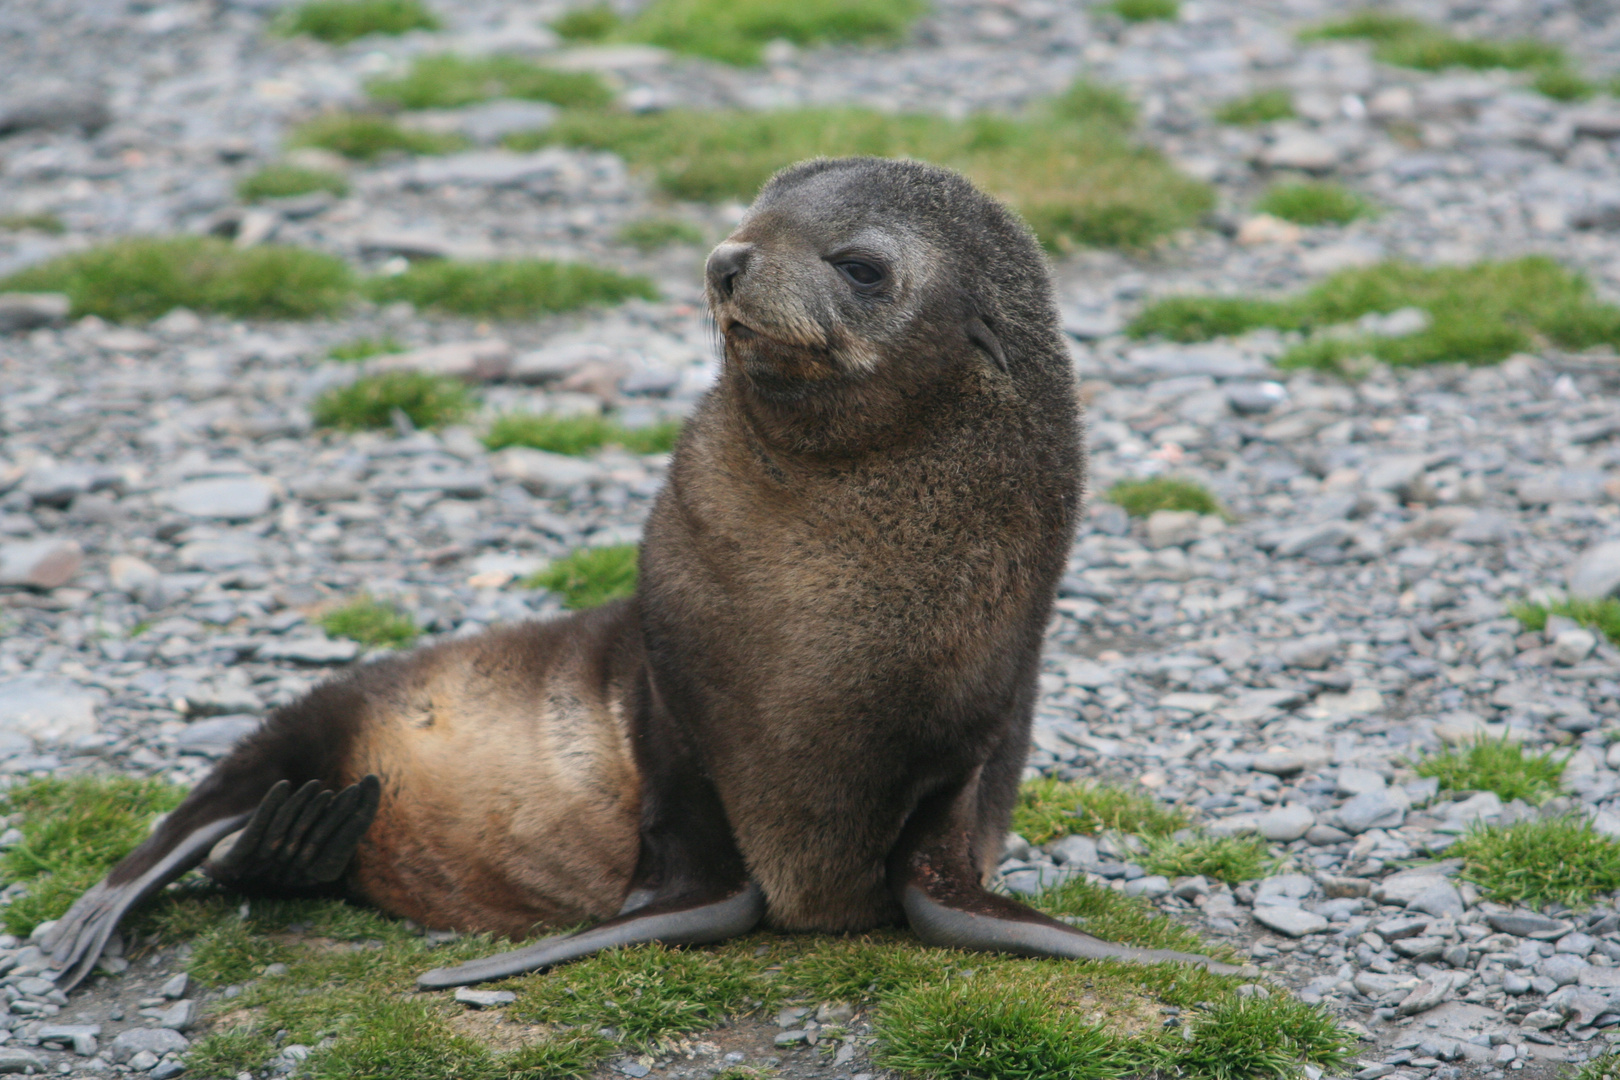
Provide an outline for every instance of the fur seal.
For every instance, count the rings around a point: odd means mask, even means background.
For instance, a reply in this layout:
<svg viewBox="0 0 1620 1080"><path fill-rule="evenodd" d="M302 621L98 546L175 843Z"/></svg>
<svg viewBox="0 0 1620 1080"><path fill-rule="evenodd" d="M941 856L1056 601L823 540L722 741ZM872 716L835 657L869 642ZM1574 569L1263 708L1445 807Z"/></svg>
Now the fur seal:
<svg viewBox="0 0 1620 1080"><path fill-rule="evenodd" d="M423 988L449 987L547 967L614 945L719 941L764 923L788 931L850 932L903 921L930 944L1039 956L1209 963L1208 957L1108 944L984 888L1006 831L1028 747L1041 640L1080 506L1084 462L1074 387L1043 256L1025 225L956 173L915 162L852 158L803 162L776 175L706 266L706 293L724 344L722 376L688 423L645 531L636 597L549 623L526 624L364 665L270 715L145 842L75 904L44 942L65 987L84 977L128 907L198 863L225 882L256 891L342 892L423 924L521 937L542 926L599 918L595 927L420 977Z"/></svg>

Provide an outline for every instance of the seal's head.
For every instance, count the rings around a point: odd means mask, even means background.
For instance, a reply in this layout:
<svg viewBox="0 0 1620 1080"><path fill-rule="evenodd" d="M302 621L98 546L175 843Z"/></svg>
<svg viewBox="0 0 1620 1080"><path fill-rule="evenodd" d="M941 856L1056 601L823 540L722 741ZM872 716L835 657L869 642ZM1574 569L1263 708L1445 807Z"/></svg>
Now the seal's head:
<svg viewBox="0 0 1620 1080"><path fill-rule="evenodd" d="M714 250L707 263L705 290L724 344L727 373L758 401L802 406L871 397L875 383L904 394L947 373L977 367L1005 380L1069 361L1060 342L1044 256L1025 225L957 173L923 163L873 158L814 159L791 167L772 177L734 233Z"/></svg>

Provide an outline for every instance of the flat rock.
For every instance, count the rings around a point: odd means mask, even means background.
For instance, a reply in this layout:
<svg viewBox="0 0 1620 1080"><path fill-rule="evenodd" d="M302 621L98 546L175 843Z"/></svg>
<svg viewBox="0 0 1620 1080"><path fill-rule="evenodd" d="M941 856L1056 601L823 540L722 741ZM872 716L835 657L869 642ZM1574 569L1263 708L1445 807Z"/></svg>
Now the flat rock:
<svg viewBox="0 0 1620 1080"><path fill-rule="evenodd" d="M1543 958L1535 965L1535 973L1551 980L1559 987L1578 983L1581 972L1591 966L1581 957L1556 953L1552 956Z"/></svg>
<svg viewBox="0 0 1620 1080"><path fill-rule="evenodd" d="M159 1027L155 1028L130 1028L115 1037L108 1049L108 1056L115 1064L123 1064L139 1052L148 1051L160 1057L165 1054L183 1052L189 1048L190 1042L186 1037L174 1030Z"/></svg>
<svg viewBox="0 0 1620 1080"><path fill-rule="evenodd" d="M1323 669L1340 647L1342 641L1337 634L1323 632L1280 643L1274 650L1274 655L1287 667L1310 669Z"/></svg>
<svg viewBox="0 0 1620 1080"><path fill-rule="evenodd" d="M45 743L64 743L96 732L99 727L97 710L106 700L105 692L56 676L26 675L0 682L0 731L14 733Z"/></svg>
<svg viewBox="0 0 1620 1080"><path fill-rule="evenodd" d="M1349 766L1339 769L1335 783L1335 793L1343 798L1387 790L1388 785L1383 776L1373 770Z"/></svg>
<svg viewBox="0 0 1620 1080"><path fill-rule="evenodd" d="M72 580L83 566L83 550L75 540L48 536L42 539L12 541L0 545L0 586L22 587L45 590L59 588Z"/></svg>
<svg viewBox="0 0 1620 1080"><path fill-rule="evenodd" d="M58 325L65 322L71 308L71 300L67 295L59 293L33 293L8 292L0 294L0 333L11 333Z"/></svg>
<svg viewBox="0 0 1620 1080"><path fill-rule="evenodd" d="M459 987L454 994L454 1001L478 1008L491 1008L507 1005L516 1001L517 996L513 991L482 990L465 987Z"/></svg>
<svg viewBox="0 0 1620 1080"><path fill-rule="evenodd" d="M492 454L489 465L497 479L515 481L534 494L542 496L564 495L578 486L597 483L605 479L605 470L594 461L525 447L511 447Z"/></svg>
<svg viewBox="0 0 1620 1080"><path fill-rule="evenodd" d="M301 664L318 665L345 663L355 658L359 652L359 645L351 640L320 637L269 640L255 650L255 658L262 661L288 661Z"/></svg>
<svg viewBox="0 0 1620 1080"><path fill-rule="evenodd" d="M264 543L255 537L245 535L191 541L182 546L177 553L178 562L184 568L212 573L249 566L260 565L266 561L267 553Z"/></svg>
<svg viewBox="0 0 1620 1080"><path fill-rule="evenodd" d="M178 753L209 757L219 757L230 751L238 741L255 731L260 726L260 718L253 715L225 715L190 723L176 738L176 749Z"/></svg>
<svg viewBox="0 0 1620 1080"><path fill-rule="evenodd" d="M1337 826L1355 836L1375 828L1389 829L1400 826L1404 820L1410 801L1400 789L1386 789L1354 796L1337 809Z"/></svg>
<svg viewBox="0 0 1620 1080"><path fill-rule="evenodd" d="M1409 911L1417 911L1438 917L1460 918L1465 913L1465 906L1461 895L1457 888L1448 881L1443 881L1426 888L1408 900L1406 906Z"/></svg>
<svg viewBox="0 0 1620 1080"><path fill-rule="evenodd" d="M1443 1003L1451 994L1456 984L1457 978L1454 974L1441 972L1421 981L1396 1007L1398 1014L1407 1016L1425 1012Z"/></svg>
<svg viewBox="0 0 1620 1080"><path fill-rule="evenodd" d="M113 118L105 98L91 89L76 89L30 95L0 110L0 135L29 130L60 130L77 129L85 133L93 133L107 126Z"/></svg>
<svg viewBox="0 0 1620 1080"><path fill-rule="evenodd" d="M1323 173L1333 170L1340 162L1340 150L1335 144L1319 135L1305 130L1290 129L1279 133L1276 139L1260 153L1260 162L1271 168L1297 169L1314 173Z"/></svg>
<svg viewBox="0 0 1620 1080"><path fill-rule="evenodd" d="M1380 903L1404 906L1430 889L1451 883L1446 875L1429 868L1422 868L1396 873L1374 885L1372 892L1373 899Z"/></svg>
<svg viewBox="0 0 1620 1080"><path fill-rule="evenodd" d="M43 1073L46 1067L44 1060L38 1055L28 1050L18 1047L0 1047L0 1073Z"/></svg>
<svg viewBox="0 0 1620 1080"><path fill-rule="evenodd" d="M371 373L404 370L461 379L470 382L487 382L504 377L512 362L513 350L507 342L495 337L443 344L396 354L378 356L367 362L367 368Z"/></svg>
<svg viewBox="0 0 1620 1080"><path fill-rule="evenodd" d="M164 497L164 503L173 510L196 518L242 521L254 519L268 512L274 501L277 489L275 484L266 478L257 476L230 476L196 480L181 484Z"/></svg>
<svg viewBox="0 0 1620 1080"><path fill-rule="evenodd" d="M1061 864L1076 864L1083 867L1093 865L1098 861L1099 854L1096 842L1087 836L1071 835L1050 845L1048 850L1055 861Z"/></svg>
<svg viewBox="0 0 1620 1080"><path fill-rule="evenodd" d="M1556 503L1593 501L1603 496L1606 477L1602 471L1589 470L1558 470L1525 478L1518 483L1515 494L1524 506L1542 506Z"/></svg>
<svg viewBox="0 0 1620 1080"><path fill-rule="evenodd" d="M1316 824L1316 815L1305 803L1290 803L1261 815L1257 822L1257 831L1269 841L1286 843L1303 837L1310 828Z"/></svg>
<svg viewBox="0 0 1620 1080"><path fill-rule="evenodd" d="M1492 912L1486 914L1486 920L1493 930L1515 936L1540 938L1546 935L1561 936L1572 928L1569 923L1531 912L1516 911L1512 912Z"/></svg>
<svg viewBox="0 0 1620 1080"><path fill-rule="evenodd" d="M1269 365L1258 357L1223 344L1204 345L1151 345L1132 348L1125 354L1126 367L1130 375L1142 381L1151 381L1188 376L1208 376L1218 379L1259 379L1271 373Z"/></svg>
<svg viewBox="0 0 1620 1080"><path fill-rule="evenodd" d="M1620 595L1620 539L1596 544L1581 553L1570 567L1567 574L1567 582L1571 596L1578 599L1595 601Z"/></svg>
<svg viewBox="0 0 1620 1080"><path fill-rule="evenodd" d="M1280 934L1293 938L1298 938L1328 929L1329 921L1324 917L1302 909L1277 906L1256 906L1252 913L1255 921Z"/></svg>

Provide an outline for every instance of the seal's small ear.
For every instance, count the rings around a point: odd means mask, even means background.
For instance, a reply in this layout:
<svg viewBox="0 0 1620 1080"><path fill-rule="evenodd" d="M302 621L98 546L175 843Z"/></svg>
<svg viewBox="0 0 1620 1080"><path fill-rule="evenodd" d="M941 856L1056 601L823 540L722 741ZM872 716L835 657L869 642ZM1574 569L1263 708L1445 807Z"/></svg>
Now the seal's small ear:
<svg viewBox="0 0 1620 1080"><path fill-rule="evenodd" d="M989 355L999 369L1005 374L1010 370L1005 352L997 336L984 319L975 315L968 318L965 324L965 331L970 341Z"/></svg>

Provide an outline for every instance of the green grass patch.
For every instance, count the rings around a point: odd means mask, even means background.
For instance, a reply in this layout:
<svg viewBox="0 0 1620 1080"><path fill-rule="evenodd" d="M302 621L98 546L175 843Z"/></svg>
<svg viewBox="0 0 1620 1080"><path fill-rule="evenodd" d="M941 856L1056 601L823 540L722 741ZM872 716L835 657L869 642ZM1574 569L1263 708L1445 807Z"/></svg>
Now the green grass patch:
<svg viewBox="0 0 1620 1080"><path fill-rule="evenodd" d="M274 23L274 30L285 36L306 35L334 44L344 44L370 34L400 35L413 30L438 30L441 26L440 20L419 0L313 0L300 5Z"/></svg>
<svg viewBox="0 0 1620 1080"><path fill-rule="evenodd" d="M1104 6L1104 10L1110 11L1129 22L1142 22L1158 20L1174 20L1179 16L1179 0L1112 0Z"/></svg>
<svg viewBox="0 0 1620 1080"><path fill-rule="evenodd" d="M1150 796L1106 785L1070 782L1044 776L1021 785L1010 828L1031 844L1042 845L1071 834L1088 834L1108 830L1139 834L1150 837L1165 836L1187 826L1187 818L1178 810L1162 807Z"/></svg>
<svg viewBox="0 0 1620 1080"><path fill-rule="evenodd" d="M1225 102L1214 111L1214 117L1218 122L1233 125L1254 125L1292 118L1296 115L1291 94L1287 89L1273 88Z"/></svg>
<svg viewBox="0 0 1620 1080"><path fill-rule="evenodd" d="M1257 211L1302 225L1343 224L1371 214L1373 208L1362 196L1339 184L1315 181L1275 185L1254 206Z"/></svg>
<svg viewBox="0 0 1620 1080"><path fill-rule="evenodd" d="M1147 852L1136 860L1147 872L1172 878L1199 875L1233 884L1257 879L1275 873L1281 862L1270 854L1270 845L1263 839L1253 836L1194 836L1189 838L1161 837L1147 840Z"/></svg>
<svg viewBox="0 0 1620 1080"><path fill-rule="evenodd" d="M37 231L52 235L60 235L66 232L66 226L57 215L49 213L36 213L34 214L0 214L0 230L13 231Z"/></svg>
<svg viewBox="0 0 1620 1080"><path fill-rule="evenodd" d="M597 75L587 72L568 72L547 68L517 55L498 55L470 57L444 53L415 57L407 73L401 77L369 79L365 87L370 98L406 109L455 108L497 98L513 98L543 101L570 107L602 107L612 102L613 94Z"/></svg>
<svg viewBox="0 0 1620 1080"><path fill-rule="evenodd" d="M399 409L418 428L436 428L463 418L473 409L473 401L465 386L457 380L410 371L391 371L357 379L349 384L328 389L312 405L313 418L317 426L351 430L388 428L393 422L394 410Z"/></svg>
<svg viewBox="0 0 1620 1080"><path fill-rule="evenodd" d="M1192 511L1201 514L1224 516L1225 512L1218 500L1201 484L1185 478L1159 476L1139 479L1126 479L1118 481L1110 487L1105 495L1106 500L1120 506L1132 517L1146 517L1159 510Z"/></svg>
<svg viewBox="0 0 1620 1080"><path fill-rule="evenodd" d="M246 202L256 202L266 199L294 197L324 190L338 197L348 194L349 184L342 174L328 170L312 169L281 163L266 166L244 178L237 184L237 195Z"/></svg>
<svg viewBox="0 0 1620 1080"><path fill-rule="evenodd" d="M411 644L422 632L410 615L392 604L379 601L368 595L361 595L348 603L327 612L320 617L320 625L328 636L347 638L371 647L398 647Z"/></svg>
<svg viewBox="0 0 1620 1080"><path fill-rule="evenodd" d="M1561 777L1567 762L1567 755L1529 752L1518 742L1481 736L1465 748L1455 748L1417 761L1414 766L1419 776L1437 778L1442 789L1457 791L1492 791L1505 800L1522 799L1533 804L1541 804L1561 791Z"/></svg>
<svg viewBox="0 0 1620 1080"><path fill-rule="evenodd" d="M1556 615L1566 617L1603 634L1612 642L1620 645L1620 599L1607 598L1600 600L1566 599L1549 604L1531 603L1515 604L1509 612L1519 620L1527 631L1544 632L1549 616Z"/></svg>
<svg viewBox="0 0 1620 1080"><path fill-rule="evenodd" d="M1545 341L1570 350L1620 344L1620 308L1596 300L1586 279L1542 255L1506 261L1486 261L1464 266L1425 267L1397 260L1339 272L1292 298L1269 300L1241 297L1171 297L1148 306L1127 329L1133 337L1159 336L1185 342L1238 334L1261 327L1310 332L1350 322L1366 314L1416 306L1428 312L1432 325L1418 333L1400 337L1362 336L1313 340L1283 355L1280 366L1331 368L1354 355L1367 354L1394 366L1440 362L1493 363Z"/></svg>
<svg viewBox="0 0 1620 1080"><path fill-rule="evenodd" d="M612 417L585 415L561 416L546 414L510 413L497 418L483 441L491 451L513 446L523 446L559 454L586 455L606 445L618 445L639 454L664 453L672 450L682 426L680 421L672 420L642 428L628 428Z"/></svg>
<svg viewBox="0 0 1620 1080"><path fill-rule="evenodd" d="M762 61L763 47L769 41L780 39L802 46L836 43L896 43L926 8L922 0L654 0L610 36L650 44L735 65L756 65Z"/></svg>
<svg viewBox="0 0 1620 1080"><path fill-rule="evenodd" d="M572 9L550 24L552 29L565 41L587 43L604 41L622 25L622 20L611 6L604 4Z"/></svg>
<svg viewBox="0 0 1620 1080"><path fill-rule="evenodd" d="M1593 896L1620 888L1620 843L1594 830L1589 820L1577 814L1565 817L1522 822L1508 827L1493 826L1468 832L1447 850L1447 856L1463 858L1462 878L1478 885L1491 900L1521 904L1537 907L1553 901L1569 907L1584 907Z"/></svg>
<svg viewBox="0 0 1620 1080"><path fill-rule="evenodd" d="M398 354L406 351L404 346L396 339L386 336L381 338L358 338L336 344L329 348L326 355L330 359L345 362L358 362L381 355Z"/></svg>
<svg viewBox="0 0 1620 1080"><path fill-rule="evenodd" d="M1375 59L1394 65L1432 71L1453 67L1480 69L1502 68L1516 70L1566 66L1567 60L1561 49L1549 43L1528 38L1499 41L1457 38L1422 20L1375 10L1367 10L1308 29L1300 34L1301 41L1359 39L1373 42Z"/></svg>
<svg viewBox="0 0 1620 1080"><path fill-rule="evenodd" d="M380 303L407 301L422 309L493 318L518 319L600 305L614 304L633 297L656 299L657 291L648 279L583 265L535 259L471 262L452 260L434 260L415 263L402 274L373 278L365 286L370 297Z"/></svg>
<svg viewBox="0 0 1620 1080"><path fill-rule="evenodd" d="M1562 66L1550 66L1539 71L1531 85L1534 90L1551 99L1566 102L1576 102L1588 100L1599 92L1599 87L1575 70Z"/></svg>
<svg viewBox="0 0 1620 1080"><path fill-rule="evenodd" d="M1607 1050L1581 1065L1571 1075L1571 1080L1620 1080L1620 1049L1611 1045Z"/></svg>
<svg viewBox="0 0 1620 1080"><path fill-rule="evenodd" d="M115 322L153 319L179 306L241 318L299 319L337 314L348 302L355 286L352 273L342 261L324 253L271 244L239 251L223 240L201 237L130 238L47 261L0 279L0 291L64 292L72 298L74 318L92 314Z"/></svg>
<svg viewBox="0 0 1620 1080"><path fill-rule="evenodd" d="M354 160L370 162L390 153L430 155L450 153L467 147L467 141L459 135L435 133L407 128L388 117L375 113L331 112L314 118L298 126L289 137L289 145L324 148Z"/></svg>
<svg viewBox="0 0 1620 1080"><path fill-rule="evenodd" d="M22 841L0 855L0 876L6 884L25 883L29 892L0 909L6 931L25 938L38 923L59 917L84 890L97 881L109 867L145 839L154 818L177 807L184 792L162 781L79 777L71 779L32 778L0 793L0 812L21 816Z"/></svg>
<svg viewBox="0 0 1620 1080"><path fill-rule="evenodd" d="M546 589L563 595L565 607L575 610L592 608L614 600L631 596L635 592L638 576L638 547L632 544L581 548L530 576L525 582L526 587Z"/></svg>
<svg viewBox="0 0 1620 1080"><path fill-rule="evenodd" d="M1131 142L1127 119L1134 110L1122 96L1087 83L1020 116L978 114L959 120L924 114L887 114L863 108L813 108L763 112L744 110L677 110L641 115L571 111L548 130L511 137L508 144L522 150L550 144L589 147L618 153L634 166L652 173L661 189L678 199L748 201L775 171L796 161L817 156L866 155L915 158L958 169L987 190L1013 203L1051 251L1077 246L1140 247L1197 221L1213 204L1209 188L1176 171L1157 152Z"/></svg>
<svg viewBox="0 0 1620 1080"><path fill-rule="evenodd" d="M712 947L675 949L655 945L606 952L569 965L497 984L518 994L507 1018L540 1027L519 1050L492 1047L449 994L422 995L413 988L416 973L493 952L500 944L475 935L437 948L396 919L337 901L243 899L211 887L172 889L134 920L129 935L133 949L184 941L193 946L185 967L201 987L240 986L193 1035L188 1072L202 1077L264 1072L280 1046L296 1043L316 1048L298 1072L317 1078L508 1080L583 1078L616 1053L663 1052L672 1042L746 1015L770 1016L783 1005L846 1001L873 1016L883 1064L924 1075L966 1078L1076 1076L1109 1080L1150 1072L1234 1080L1289 1075L1306 1063L1332 1069L1343 1063L1344 1036L1324 1010L1285 998L1240 1000L1236 988L1246 980L1179 966L1028 960L923 947L909 934L893 930L849 937L760 933ZM19 814L27 843L0 858L6 880L39 880L32 861L17 869L20 851L72 853L71 861L88 884L145 834L149 814L177 804L180 790L155 781L81 779L29 781L5 793L5 811ZM1080 880L1038 899L1046 911L1075 918L1091 933L1141 946L1207 951L1193 932L1163 917L1144 902ZM1164 1022L1176 1008L1195 1038ZM265 976L269 964L286 964L284 975Z"/></svg>
<svg viewBox="0 0 1620 1080"><path fill-rule="evenodd" d="M644 253L677 244L700 246L704 244L705 237L702 231L692 224L677 219L659 218L647 218L627 223L616 232L616 239L637 248Z"/></svg>

